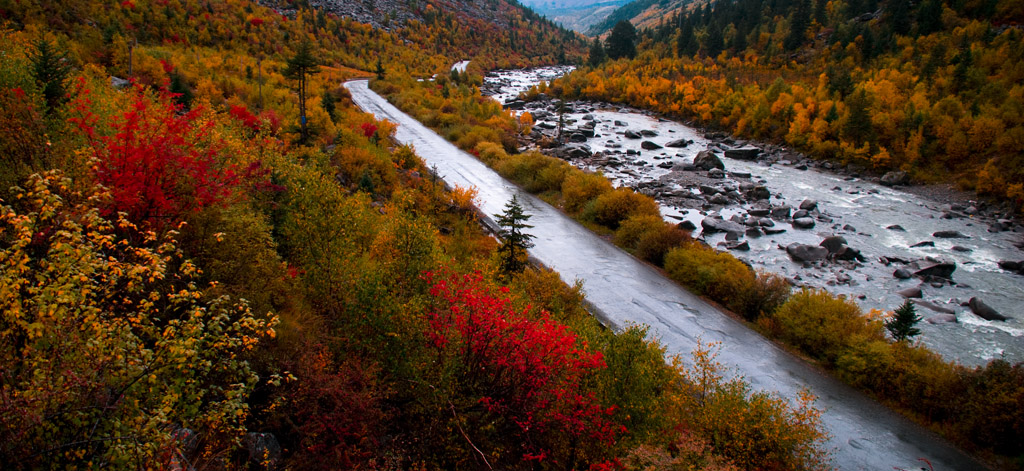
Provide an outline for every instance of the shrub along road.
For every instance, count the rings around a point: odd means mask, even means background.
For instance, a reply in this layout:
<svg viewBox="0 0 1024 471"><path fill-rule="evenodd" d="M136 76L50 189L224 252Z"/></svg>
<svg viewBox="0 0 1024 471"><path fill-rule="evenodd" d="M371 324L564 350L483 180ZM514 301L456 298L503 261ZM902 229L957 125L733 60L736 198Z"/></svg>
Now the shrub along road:
<svg viewBox="0 0 1024 471"><path fill-rule="evenodd" d="M843 469L879 470L896 468L915 469L923 465L919 458L927 458L937 470L967 470L984 468L948 443L847 386L818 372L739 322L729 317L697 296L685 290L625 252L597 236L561 212L505 180L471 155L461 150L390 104L368 88L366 80L345 83L355 103L365 111L398 124L396 139L412 147L448 184L478 188L478 208L485 214L498 214L513 195L517 196L534 226L529 232L535 236L530 254L569 281L583 280L587 300L605 323L616 328L632 323L648 325L671 354L689 355L699 342L722 342L718 360L746 379L756 389L774 391L793 399L805 387L818 396L817 407L823 410L822 419L832 438L829 444L837 466Z"/></svg>

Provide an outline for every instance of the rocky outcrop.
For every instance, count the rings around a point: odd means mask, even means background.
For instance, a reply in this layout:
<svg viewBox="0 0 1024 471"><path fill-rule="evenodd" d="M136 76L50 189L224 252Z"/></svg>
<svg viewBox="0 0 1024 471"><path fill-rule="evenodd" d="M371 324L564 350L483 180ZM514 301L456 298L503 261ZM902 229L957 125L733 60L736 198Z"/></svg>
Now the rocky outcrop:
<svg viewBox="0 0 1024 471"><path fill-rule="evenodd" d="M885 186L891 187L901 185L906 185L909 180L908 173L901 171L891 171L881 176L880 183Z"/></svg>
<svg viewBox="0 0 1024 471"><path fill-rule="evenodd" d="M913 262L908 266L914 275L920 277L934 277L946 279L950 279L956 268L955 262L938 259L926 259Z"/></svg>

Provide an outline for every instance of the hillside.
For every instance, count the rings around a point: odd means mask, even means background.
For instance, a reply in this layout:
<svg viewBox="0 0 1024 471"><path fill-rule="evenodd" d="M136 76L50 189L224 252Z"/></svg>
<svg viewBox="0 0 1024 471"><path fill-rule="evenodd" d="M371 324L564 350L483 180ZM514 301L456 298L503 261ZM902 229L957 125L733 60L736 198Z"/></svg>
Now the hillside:
<svg viewBox="0 0 1024 471"><path fill-rule="evenodd" d="M587 313L581 287L566 285L551 271L526 266L523 238L497 240L480 229L471 188L446 188L413 150L394 141L395 125L358 111L342 83L355 76L431 98L433 118L452 135L513 144L522 128L512 115L479 94L479 69L547 64L583 56L582 42L510 3L491 1L506 23L456 10L463 3L419 2L423 14L398 25L373 17L379 28L299 2L276 2L273 8L249 1L0 2L0 290L0 469L644 469L653 462L711 469L818 469L828 455L817 448L824 436L809 395L796 405L723 376L710 348L695 352L696 368L665 360L664 349L639 326L612 333ZM510 204L506 226L525 227L525 217ZM455 59L473 59L468 73L448 73Z"/></svg>
<svg viewBox="0 0 1024 471"><path fill-rule="evenodd" d="M698 5L693 11L659 18L655 27L642 29L638 43L643 47L631 61L608 62L594 71L581 70L561 83L570 96L626 102L736 133L741 136L784 143L815 156L878 171L904 170L920 181L955 182L963 188L1015 203L1018 208L1024 201L1024 175L1021 164L1024 116L1018 106L1024 81L1020 42L1024 9L1014 1L951 3L937 0L911 4L903 0L848 2L838 9L824 2L739 0Z"/></svg>
<svg viewBox="0 0 1024 471"><path fill-rule="evenodd" d="M602 21L624 4L629 0L525 0L523 4L542 15L565 27L584 34L594 25Z"/></svg>

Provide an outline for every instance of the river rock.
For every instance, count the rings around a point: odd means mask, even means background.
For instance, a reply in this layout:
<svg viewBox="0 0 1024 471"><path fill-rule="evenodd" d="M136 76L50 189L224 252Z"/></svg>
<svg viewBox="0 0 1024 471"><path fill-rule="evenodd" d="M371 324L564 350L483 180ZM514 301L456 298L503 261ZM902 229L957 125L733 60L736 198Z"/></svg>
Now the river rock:
<svg viewBox="0 0 1024 471"><path fill-rule="evenodd" d="M791 207L787 205L780 205L772 208L770 213L772 218L777 219L789 219L791 211Z"/></svg>
<svg viewBox="0 0 1024 471"><path fill-rule="evenodd" d="M908 270L904 268L899 268L894 271L893 276L898 279L908 279L912 277L912 273Z"/></svg>
<svg viewBox="0 0 1024 471"><path fill-rule="evenodd" d="M643 137L638 133L632 130L628 130L624 132L624 137L631 139L640 139Z"/></svg>
<svg viewBox="0 0 1024 471"><path fill-rule="evenodd" d="M863 261L867 261L862 255L859 249L857 249L847 246L843 246L834 254L834 258L838 260L851 261L856 260Z"/></svg>
<svg viewBox="0 0 1024 471"><path fill-rule="evenodd" d="M1009 320L1009 317L1003 316L992 308L976 297L972 297L968 302L968 306L973 313L984 319L991 321L1004 321Z"/></svg>
<svg viewBox="0 0 1024 471"><path fill-rule="evenodd" d="M698 168L705 170L718 169L724 170L724 164L718 156L711 152L706 150L704 151L700 151L696 156L694 160L694 165Z"/></svg>
<svg viewBox="0 0 1024 471"><path fill-rule="evenodd" d="M721 232L727 232L743 233L746 228L742 225L735 222L713 217L706 217L700 222L704 232L708 233Z"/></svg>
<svg viewBox="0 0 1024 471"><path fill-rule="evenodd" d="M911 287L900 290L896 293L905 298L915 298L919 299L923 297L923 292L919 285L915 287Z"/></svg>
<svg viewBox="0 0 1024 471"><path fill-rule="evenodd" d="M665 147L674 148L683 148L687 146L693 142L685 139L681 139L675 140L669 142L665 144Z"/></svg>
<svg viewBox="0 0 1024 471"><path fill-rule="evenodd" d="M761 227L762 231L767 235L773 235L780 234L786 232L786 229L782 228L774 227L776 228L770 227Z"/></svg>
<svg viewBox="0 0 1024 471"><path fill-rule="evenodd" d="M880 183L885 186L889 186L890 187L900 185L905 185L909 180L908 173L901 171L890 171L882 176Z"/></svg>
<svg viewBox="0 0 1024 471"><path fill-rule="evenodd" d="M711 197L709 201L711 204L720 205L726 205L730 204L730 199L726 195L719 193Z"/></svg>
<svg viewBox="0 0 1024 471"><path fill-rule="evenodd" d="M729 149L724 152L725 157L740 160L745 160L749 161L756 160L761 151L759 148L742 148L740 149Z"/></svg>
<svg viewBox="0 0 1024 471"><path fill-rule="evenodd" d="M897 224L893 225L891 225L886 227L886 229L894 231L905 232L906 230L901 226Z"/></svg>
<svg viewBox="0 0 1024 471"><path fill-rule="evenodd" d="M915 276L922 277L935 277L949 279L956 268L955 262L935 259L926 259L912 262L910 268Z"/></svg>
<svg viewBox="0 0 1024 471"><path fill-rule="evenodd" d="M931 324L936 324L957 323L958 320L955 314L949 313L951 314L940 314L929 318L925 321Z"/></svg>
<svg viewBox="0 0 1024 471"><path fill-rule="evenodd" d="M795 211L792 216L794 219L801 218L806 218L811 216L810 212L806 210L802 209L798 209L800 210Z"/></svg>
<svg viewBox="0 0 1024 471"><path fill-rule="evenodd" d="M966 253L974 251L973 250L973 249L966 247L958 245L954 245L950 249L956 252Z"/></svg>
<svg viewBox="0 0 1024 471"><path fill-rule="evenodd" d="M645 149L646 150L655 150L660 149L663 147L651 141L646 140L641 143L641 148Z"/></svg>
<svg viewBox="0 0 1024 471"><path fill-rule="evenodd" d="M955 314L954 310L950 308L936 304L932 302L921 300L915 300L914 303L920 306L942 314Z"/></svg>
<svg viewBox="0 0 1024 471"><path fill-rule="evenodd" d="M725 173L722 169L714 168L708 171L708 177L713 178L720 179L725 177Z"/></svg>
<svg viewBox="0 0 1024 471"><path fill-rule="evenodd" d="M584 134L576 132L577 133L572 133L569 137L569 141L572 142L579 143L583 143L587 141L587 138Z"/></svg>
<svg viewBox="0 0 1024 471"><path fill-rule="evenodd" d="M806 199L802 201L799 207L800 209L808 211L813 211L817 208L818 204L816 200L812 199Z"/></svg>
<svg viewBox="0 0 1024 471"><path fill-rule="evenodd" d="M910 248L929 247L933 247L935 246L934 241L924 241L917 243L910 246Z"/></svg>
<svg viewBox="0 0 1024 471"><path fill-rule="evenodd" d="M838 252L843 247L847 245L847 241L844 237L837 235L827 237L819 243L819 245L826 248L830 254L834 254Z"/></svg>
<svg viewBox="0 0 1024 471"><path fill-rule="evenodd" d="M746 198L750 200L756 201L761 200L767 200L771 198L771 193L766 187L762 186L757 186L750 190L746 194ZM764 215L768 215L767 211Z"/></svg>
<svg viewBox="0 0 1024 471"><path fill-rule="evenodd" d="M640 135L647 137L655 137L659 135L656 131L648 129L645 129L640 131Z"/></svg>
<svg viewBox="0 0 1024 471"><path fill-rule="evenodd" d="M811 262L823 260L827 257L829 251L825 248L820 246L816 246L808 244L792 243L785 248L790 257L797 261L806 262Z"/></svg>
<svg viewBox="0 0 1024 471"><path fill-rule="evenodd" d="M951 230L946 231L939 231L932 233L933 237L946 239L955 238L968 238L968 236L961 233L957 231Z"/></svg>
<svg viewBox="0 0 1024 471"><path fill-rule="evenodd" d="M689 232L695 231L697 227L692 221L684 220L678 224L677 223L677 228Z"/></svg>
<svg viewBox="0 0 1024 471"><path fill-rule="evenodd" d="M615 126L620 127L626 126L629 124L620 120L615 120L614 123Z"/></svg>
<svg viewBox="0 0 1024 471"><path fill-rule="evenodd" d="M1001 269L1013 272L1024 275L1024 261L999 261L998 265Z"/></svg>
<svg viewBox="0 0 1024 471"><path fill-rule="evenodd" d="M729 241L724 244L726 248L730 250L743 251L749 251L750 249L749 245L747 241Z"/></svg>
<svg viewBox="0 0 1024 471"><path fill-rule="evenodd" d="M767 217L771 212L771 208L763 206L756 206L749 209L748 212L749 215L757 217Z"/></svg>
<svg viewBox="0 0 1024 471"><path fill-rule="evenodd" d="M813 228L815 225L815 220L809 217L802 217L800 218L796 218L792 221L792 225L794 228L807 229Z"/></svg>

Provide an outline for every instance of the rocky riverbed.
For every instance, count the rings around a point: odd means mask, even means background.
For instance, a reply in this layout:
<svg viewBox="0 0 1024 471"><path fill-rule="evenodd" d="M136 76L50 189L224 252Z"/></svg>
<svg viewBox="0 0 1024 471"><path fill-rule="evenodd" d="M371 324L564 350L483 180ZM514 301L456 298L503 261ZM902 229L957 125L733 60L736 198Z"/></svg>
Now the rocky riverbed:
<svg viewBox="0 0 1024 471"><path fill-rule="evenodd" d="M677 223L711 246L730 251L754 267L783 275L799 286L820 288L855 298L864 309L892 310L906 299L913 299L925 321L921 326L923 343L947 357L972 366L998 357L1014 362L1024 360L1024 258L1024 230L1007 208L973 200L948 188L907 186L906 175L896 172L874 177L855 167L839 168L829 162L817 162L787 148L736 139L721 133L709 133L641 111L602 103L562 102L545 96L527 103L515 97L529 86L565 73L566 69L546 68L535 71L506 71L486 77L484 90L513 109L531 112L536 123L528 145L585 169L602 172L619 185L626 185L657 198L666 219Z"/></svg>

